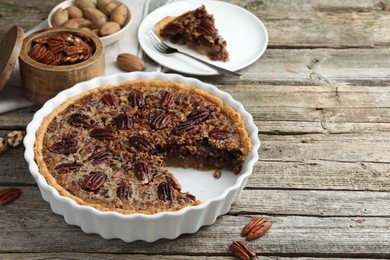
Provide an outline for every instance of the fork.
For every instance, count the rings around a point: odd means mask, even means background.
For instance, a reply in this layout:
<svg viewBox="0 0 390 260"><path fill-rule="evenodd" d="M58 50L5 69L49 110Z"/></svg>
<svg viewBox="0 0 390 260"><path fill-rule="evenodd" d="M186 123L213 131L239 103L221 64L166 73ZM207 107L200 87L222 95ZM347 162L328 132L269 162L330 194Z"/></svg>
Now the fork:
<svg viewBox="0 0 390 260"><path fill-rule="evenodd" d="M146 37L156 50L160 52L165 54L180 53L192 58L214 69L220 73L229 76L238 78L242 78L242 75L239 74L235 72L222 68L198 58L191 55L187 53L180 51L177 49L169 46L165 43L162 41L160 39L151 29L146 35Z"/></svg>

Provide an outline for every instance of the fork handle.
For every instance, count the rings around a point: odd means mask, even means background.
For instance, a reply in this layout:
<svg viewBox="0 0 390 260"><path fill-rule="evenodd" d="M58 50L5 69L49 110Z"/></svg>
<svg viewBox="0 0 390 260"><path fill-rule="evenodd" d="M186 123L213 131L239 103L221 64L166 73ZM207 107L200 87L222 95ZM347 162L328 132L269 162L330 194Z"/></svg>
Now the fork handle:
<svg viewBox="0 0 390 260"><path fill-rule="evenodd" d="M179 53L183 54L196 60L214 69L222 74L232 77L239 78L241 79L242 77L242 75L238 73L222 68L210 63L196 57L186 53L182 52L179 51Z"/></svg>

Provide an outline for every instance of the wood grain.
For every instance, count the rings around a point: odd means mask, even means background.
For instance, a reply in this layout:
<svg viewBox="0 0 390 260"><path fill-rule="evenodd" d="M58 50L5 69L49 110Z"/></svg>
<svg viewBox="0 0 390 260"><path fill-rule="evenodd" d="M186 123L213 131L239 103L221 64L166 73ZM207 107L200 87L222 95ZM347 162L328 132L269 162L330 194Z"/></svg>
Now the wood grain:
<svg viewBox="0 0 390 260"><path fill-rule="evenodd" d="M66 224L62 216L53 214L48 203L43 200L23 158L24 146L13 148L0 155L0 187L20 187L23 195L13 203L0 208L0 259L45 259L49 258L84 259L233 259L228 247L233 240L241 239L240 230L252 217L261 216L270 219L274 225L264 236L250 243L259 255L258 259L300 259L390 259L390 208L389 204L390 178L390 58L390 2L373 0L339 1L302 0L298 2L262 0L228 1L254 13L265 25L269 33L269 45L264 55L254 63L241 71L245 79L239 80L218 76L196 77L229 93L252 114L262 142L259 159L239 201L234 204L229 213L218 218L215 224L202 228L196 234L185 234L174 240L163 239L153 243L142 242L126 243L119 240L105 240L94 234L85 234L78 227ZM0 37L15 23L27 30L45 19L51 8L61 1L7 0L0 2ZM15 129L24 130L38 107L33 106L0 115L0 137Z"/></svg>

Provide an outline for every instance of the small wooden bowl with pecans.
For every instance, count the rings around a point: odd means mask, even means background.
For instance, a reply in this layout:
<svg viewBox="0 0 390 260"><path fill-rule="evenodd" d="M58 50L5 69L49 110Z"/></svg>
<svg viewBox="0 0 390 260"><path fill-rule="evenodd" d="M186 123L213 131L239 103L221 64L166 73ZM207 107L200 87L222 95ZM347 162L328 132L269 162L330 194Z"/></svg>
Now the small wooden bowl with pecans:
<svg viewBox="0 0 390 260"><path fill-rule="evenodd" d="M25 38L22 46L19 58L21 78L25 94L31 101L38 105L42 105L48 100L56 95L61 91L70 87L80 82L85 81L104 74L105 64L104 47L102 41L95 34L77 29L51 28L34 33Z"/></svg>

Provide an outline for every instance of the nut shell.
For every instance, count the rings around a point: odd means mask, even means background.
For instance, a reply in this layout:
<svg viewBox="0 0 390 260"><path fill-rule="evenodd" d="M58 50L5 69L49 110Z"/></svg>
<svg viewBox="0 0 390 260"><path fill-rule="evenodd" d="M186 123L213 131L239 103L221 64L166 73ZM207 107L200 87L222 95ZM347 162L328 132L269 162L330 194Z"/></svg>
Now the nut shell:
<svg viewBox="0 0 390 260"><path fill-rule="evenodd" d="M128 53L122 53L117 56L117 63L119 67L123 70L128 72L137 71L141 71L145 70L145 65L143 60L136 56L132 54Z"/></svg>

